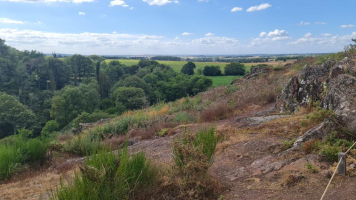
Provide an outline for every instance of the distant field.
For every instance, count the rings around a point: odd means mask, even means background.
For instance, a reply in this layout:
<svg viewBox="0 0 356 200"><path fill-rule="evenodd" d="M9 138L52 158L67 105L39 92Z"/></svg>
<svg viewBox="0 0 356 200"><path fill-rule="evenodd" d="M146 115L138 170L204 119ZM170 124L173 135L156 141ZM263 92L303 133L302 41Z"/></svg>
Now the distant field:
<svg viewBox="0 0 356 200"><path fill-rule="evenodd" d="M196 72L198 69L202 69L206 66L209 65L220 66L223 73L224 72L225 65L230 63L216 62L193 62L195 63L197 67L195 70ZM295 61L296 60L290 60L286 62L280 61L269 62L259 63L243 63L246 67L246 71L250 71L251 66L261 64L266 64L274 66L283 65L287 63L291 63ZM187 61L157 61L160 63L168 65L172 67L174 71L179 72L183 66L183 65L187 63ZM123 60L119 59L120 62L125 65L129 66L138 64L139 60ZM111 60L112 59L107 59L106 62L110 62Z"/></svg>
<svg viewBox="0 0 356 200"><path fill-rule="evenodd" d="M215 87L223 85L228 85L232 82L231 81L239 77L237 76L216 76L214 77L213 76L209 77L213 80L213 87ZM283 65L288 63L292 63L296 60L292 60L285 62L281 61L258 63L243 63L245 66L247 72L249 72L251 67L252 66L260 64L266 64L270 65L275 66ZM171 66L175 72L180 72L183 65L187 63L187 61L157 61L160 63ZM219 62L194 62L198 68L195 69L195 73L198 69L204 69L204 67L209 65L220 66L221 69L224 73L224 69L227 63ZM119 59L119 61L123 64L127 66L135 65L138 64L139 60L125 60ZM110 62L112 60L107 58L106 62Z"/></svg>
<svg viewBox="0 0 356 200"><path fill-rule="evenodd" d="M213 81L213 87L215 87L225 85L229 85L231 82L237 78L243 77L241 76L209 76Z"/></svg>

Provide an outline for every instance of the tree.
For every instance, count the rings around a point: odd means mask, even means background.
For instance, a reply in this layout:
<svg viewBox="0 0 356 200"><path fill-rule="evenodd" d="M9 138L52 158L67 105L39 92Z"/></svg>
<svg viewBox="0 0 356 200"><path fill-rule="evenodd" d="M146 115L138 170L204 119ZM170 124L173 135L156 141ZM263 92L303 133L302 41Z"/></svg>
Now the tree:
<svg viewBox="0 0 356 200"><path fill-rule="evenodd" d="M10 95L4 93L0 93L0 138L13 134L18 130L22 128L31 128L34 122L36 117L32 111L22 104L14 97Z"/></svg>
<svg viewBox="0 0 356 200"><path fill-rule="evenodd" d="M77 87L67 86L61 90L57 92L53 98L52 97L52 102L51 117L57 121L60 125L62 127L69 123L69 122L75 118L84 111L90 113L94 111L95 109L99 107L100 103L100 97L98 91L98 85L93 83L87 84L89 85L82 84Z"/></svg>
<svg viewBox="0 0 356 200"><path fill-rule="evenodd" d="M51 134L53 132L58 130L60 125L59 124L58 122L54 120L50 120L50 122L49 120L43 128L41 132L41 135L44 136L48 137L50 133Z"/></svg>
<svg viewBox="0 0 356 200"><path fill-rule="evenodd" d="M229 63L231 64L227 64L225 68L225 75L245 75L246 71L245 70L245 66L243 64L239 63Z"/></svg>
<svg viewBox="0 0 356 200"><path fill-rule="evenodd" d="M113 60L114 61L110 61L108 65L105 67L105 71L108 77L109 77L109 81L113 84L117 82L124 74L123 66L119 61Z"/></svg>
<svg viewBox="0 0 356 200"><path fill-rule="evenodd" d="M147 67L150 66L155 66L159 64L157 61L151 60L140 60L138 64L141 68Z"/></svg>
<svg viewBox="0 0 356 200"><path fill-rule="evenodd" d="M130 76L123 80L121 80L112 87L111 91L115 91L117 88L122 87L132 87L139 88L143 89L146 95L149 95L150 91L150 88L148 84L142 79L136 76Z"/></svg>
<svg viewBox="0 0 356 200"><path fill-rule="evenodd" d="M117 89L113 92L114 99L115 97L116 106L119 107L123 104L126 108L127 109L131 110L138 109L142 108L146 103L145 93L144 93L143 89L139 88L129 87L121 87Z"/></svg>
<svg viewBox="0 0 356 200"><path fill-rule="evenodd" d="M222 74L219 66L205 66L203 71L203 75L206 76L221 76Z"/></svg>
<svg viewBox="0 0 356 200"><path fill-rule="evenodd" d="M194 76L190 81L189 87L187 89L188 94L191 95L196 95L197 93L206 91L209 87L211 87L213 83L212 79L209 78L204 76Z"/></svg>
<svg viewBox="0 0 356 200"><path fill-rule="evenodd" d="M196 66L193 62L189 62L183 66L181 70L181 73L189 75L193 75L194 74L194 70L196 67Z"/></svg>
<svg viewBox="0 0 356 200"><path fill-rule="evenodd" d="M69 66L71 66L73 72L74 78L74 85L77 86L78 84L78 79L80 80L85 77L93 77L95 73L94 63L93 62L90 58L83 56L79 54L75 54L72 56L67 58L66 61Z"/></svg>

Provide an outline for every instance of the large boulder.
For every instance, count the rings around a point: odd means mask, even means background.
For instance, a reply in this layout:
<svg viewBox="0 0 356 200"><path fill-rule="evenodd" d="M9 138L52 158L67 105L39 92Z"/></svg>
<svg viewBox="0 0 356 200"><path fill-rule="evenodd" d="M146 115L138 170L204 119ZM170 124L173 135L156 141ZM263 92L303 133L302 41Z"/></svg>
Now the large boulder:
<svg viewBox="0 0 356 200"><path fill-rule="evenodd" d="M334 110L336 115L337 123L352 132L356 131L356 69L355 62L348 58L344 58L341 62L336 62L335 60L329 59L321 65L312 66L306 65L302 71L292 78L284 88L276 103L276 109L282 113L288 113L297 111L300 106L305 107L309 105L317 103L321 107ZM315 128L307 132L307 136L298 142L306 141L314 136L318 138L322 137L332 130L333 125L329 121L327 131L325 131L324 123Z"/></svg>
<svg viewBox="0 0 356 200"><path fill-rule="evenodd" d="M286 112L295 112L301 106L307 106L312 103L319 102L319 106L331 109L338 107L341 102L340 101L332 102L335 98L328 97L331 93L340 90L347 93L353 93L352 86L353 84L351 80L347 81L345 76L351 78L355 78L356 72L356 67L354 63L351 59L346 58L339 62L329 59L321 65L312 66L306 65L303 70L291 79L284 88L281 95L278 98L276 107L281 113ZM326 106L324 100L324 98L332 99L327 101L330 105Z"/></svg>

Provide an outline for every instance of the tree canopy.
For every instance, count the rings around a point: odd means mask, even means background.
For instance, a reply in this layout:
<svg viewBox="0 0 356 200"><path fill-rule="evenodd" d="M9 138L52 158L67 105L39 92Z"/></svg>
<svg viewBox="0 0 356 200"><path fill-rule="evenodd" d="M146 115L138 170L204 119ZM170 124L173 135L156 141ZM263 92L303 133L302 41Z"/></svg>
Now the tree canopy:
<svg viewBox="0 0 356 200"><path fill-rule="evenodd" d="M194 74L194 70L196 67L196 66L193 62L189 62L183 66L181 70L181 73L189 75L193 75Z"/></svg>
<svg viewBox="0 0 356 200"><path fill-rule="evenodd" d="M245 70L245 66L243 64L239 63L229 63L231 64L227 64L225 68L225 75L245 75L246 71Z"/></svg>
<svg viewBox="0 0 356 200"><path fill-rule="evenodd" d="M32 111L22 104L14 97L10 95L4 93L0 93L0 138L13 134L13 133L22 128L28 128L32 126L35 121L36 116L35 115Z"/></svg>
<svg viewBox="0 0 356 200"><path fill-rule="evenodd" d="M94 111L95 109L99 107L100 103L100 97L97 88L99 87L93 83L87 84L89 85L82 84L77 87L67 86L61 90L56 93L52 100L51 117L54 119L62 126L66 125L84 111L90 113Z"/></svg>

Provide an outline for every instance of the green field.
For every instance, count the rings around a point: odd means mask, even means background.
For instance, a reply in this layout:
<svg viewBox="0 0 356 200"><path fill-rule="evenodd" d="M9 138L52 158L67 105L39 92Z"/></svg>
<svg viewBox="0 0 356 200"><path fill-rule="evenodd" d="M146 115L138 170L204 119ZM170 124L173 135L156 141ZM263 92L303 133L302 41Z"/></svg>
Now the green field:
<svg viewBox="0 0 356 200"><path fill-rule="evenodd" d="M210 76L210 77L213 81L213 87L215 87L223 85L228 85L235 79L240 77L242 76ZM224 72L225 65L230 63L216 62L194 62L197 67L196 66L195 72L199 69L204 69L204 67L209 65L220 66L223 73ZM173 68L174 71L180 73L180 71L183 66L183 65L187 63L187 61L158 61L158 62L163 64L168 65ZM119 61L123 64L127 66L135 65L138 64L139 60L138 60L119 59ZM251 66L259 64L257 63L244 63L247 72L250 71ZM109 62L113 59L107 59L106 62Z"/></svg>
<svg viewBox="0 0 356 200"><path fill-rule="evenodd" d="M228 85L234 80L237 78L241 78L243 76L209 76L213 81L213 87L221 86L224 85Z"/></svg>
<svg viewBox="0 0 356 200"><path fill-rule="evenodd" d="M216 62L194 62L197 67L196 67L195 71L199 70L197 69L201 69L203 70L205 66L212 65L216 66L220 66L223 73L224 72L225 65L230 63ZM168 65L173 68L174 71L179 72L183 66L183 65L187 63L187 61L158 61L158 62L163 64ZM119 59L119 61L123 64L127 66L135 65L138 64L139 60L126 60ZM247 72L248 71L249 71L252 65L257 65L253 63L247 63L249 64L245 64ZM111 60L112 59L107 59L106 62L110 62Z"/></svg>

